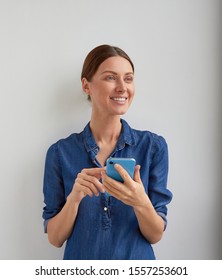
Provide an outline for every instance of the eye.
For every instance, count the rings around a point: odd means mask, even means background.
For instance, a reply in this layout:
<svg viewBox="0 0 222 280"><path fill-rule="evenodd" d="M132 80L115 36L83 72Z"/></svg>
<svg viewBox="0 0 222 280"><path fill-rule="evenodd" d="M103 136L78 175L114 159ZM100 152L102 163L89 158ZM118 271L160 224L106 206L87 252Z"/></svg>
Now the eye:
<svg viewBox="0 0 222 280"><path fill-rule="evenodd" d="M134 78L134 77L130 75L131 76L126 76L125 79L126 82L129 83L133 82Z"/></svg>
<svg viewBox="0 0 222 280"><path fill-rule="evenodd" d="M108 81L112 81L116 79L117 78L113 75L108 75L108 77L107 75L105 79Z"/></svg>

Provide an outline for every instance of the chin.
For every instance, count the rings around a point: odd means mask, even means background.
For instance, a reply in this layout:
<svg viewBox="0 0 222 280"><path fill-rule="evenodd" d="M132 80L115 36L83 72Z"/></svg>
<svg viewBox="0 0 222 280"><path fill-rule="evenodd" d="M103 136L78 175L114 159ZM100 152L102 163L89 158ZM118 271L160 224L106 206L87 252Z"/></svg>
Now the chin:
<svg viewBox="0 0 222 280"><path fill-rule="evenodd" d="M128 105L126 108L126 105L124 109L123 107L121 108L113 108L112 110L112 114L110 110L110 112L112 115L116 115L120 116L126 114L129 108Z"/></svg>
<svg viewBox="0 0 222 280"><path fill-rule="evenodd" d="M123 110L115 113L113 114L115 115L121 116L127 113L127 110Z"/></svg>

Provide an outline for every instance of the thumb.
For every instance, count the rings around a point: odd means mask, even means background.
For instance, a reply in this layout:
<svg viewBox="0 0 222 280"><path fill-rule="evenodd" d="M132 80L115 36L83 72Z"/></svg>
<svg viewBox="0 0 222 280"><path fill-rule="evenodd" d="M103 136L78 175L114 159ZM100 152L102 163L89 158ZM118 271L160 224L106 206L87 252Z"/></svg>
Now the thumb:
<svg viewBox="0 0 222 280"><path fill-rule="evenodd" d="M142 183L140 176L140 165L136 165L134 175L134 181L139 182L137 183Z"/></svg>

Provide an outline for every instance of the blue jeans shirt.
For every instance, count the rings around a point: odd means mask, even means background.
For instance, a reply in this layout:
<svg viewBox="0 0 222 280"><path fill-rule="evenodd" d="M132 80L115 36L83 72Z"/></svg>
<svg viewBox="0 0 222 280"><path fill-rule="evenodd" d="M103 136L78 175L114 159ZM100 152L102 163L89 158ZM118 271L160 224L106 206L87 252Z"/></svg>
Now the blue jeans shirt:
<svg viewBox="0 0 222 280"><path fill-rule="evenodd" d="M64 259L79 259L83 260L92 259L98 260L113 259L156 259L151 244L145 239L140 230L136 216L132 207L125 204L114 197L101 193L98 197L84 197L79 206L78 212L72 232L67 241L64 254ZM67 197L71 191L77 174L84 168L102 167L96 159L99 148L92 135L89 123L81 133L74 133L67 138L60 140L49 148L46 156L44 180L44 185L43 189L45 206L43 210L43 216L45 227L45 231L47 231L47 221L58 213L64 205ZM167 188L168 160L168 154L167 145L164 138L148 131L141 131L130 128L126 121L122 120L122 130L115 149L112 154L111 157L124 157L135 158L137 164L141 165L140 174L145 190L149 197L156 211L163 218L166 227L167 204L172 200L172 194Z"/></svg>

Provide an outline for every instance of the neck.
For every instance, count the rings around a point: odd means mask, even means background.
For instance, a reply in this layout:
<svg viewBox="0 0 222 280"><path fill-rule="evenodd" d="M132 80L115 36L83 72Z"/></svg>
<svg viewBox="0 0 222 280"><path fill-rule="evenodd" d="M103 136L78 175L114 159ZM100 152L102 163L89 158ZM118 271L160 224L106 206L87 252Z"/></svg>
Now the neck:
<svg viewBox="0 0 222 280"><path fill-rule="evenodd" d="M122 125L120 121L120 116L117 116L105 118L95 118L92 116L90 123L90 127L93 135L97 143L109 143L115 141L117 141L119 137L121 131Z"/></svg>

